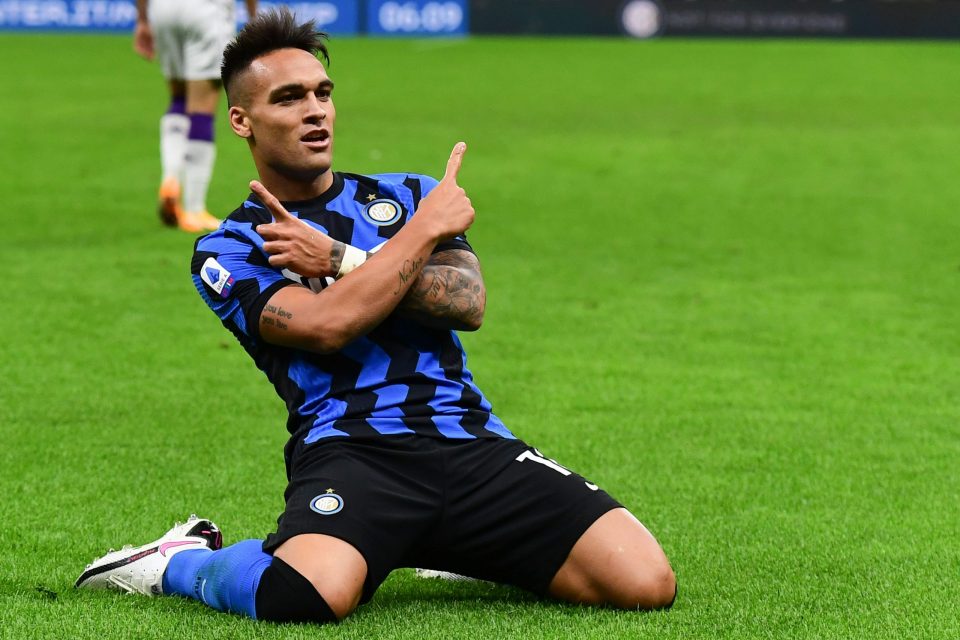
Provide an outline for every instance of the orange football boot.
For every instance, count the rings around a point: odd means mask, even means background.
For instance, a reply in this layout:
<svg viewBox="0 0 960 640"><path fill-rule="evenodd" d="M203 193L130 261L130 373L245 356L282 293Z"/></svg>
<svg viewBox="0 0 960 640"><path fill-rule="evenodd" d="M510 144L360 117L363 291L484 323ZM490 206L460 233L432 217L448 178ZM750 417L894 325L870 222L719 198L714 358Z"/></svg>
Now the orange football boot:
<svg viewBox="0 0 960 640"><path fill-rule="evenodd" d="M181 212L179 219L178 224L181 229L185 231L195 232L204 231L213 231L219 228L221 220L213 216L206 211L198 212Z"/></svg>
<svg viewBox="0 0 960 640"><path fill-rule="evenodd" d="M169 177L162 181L159 191L158 202L158 214L164 225L172 227L180 226L179 224L182 214L180 203L181 188L178 180L174 177Z"/></svg>

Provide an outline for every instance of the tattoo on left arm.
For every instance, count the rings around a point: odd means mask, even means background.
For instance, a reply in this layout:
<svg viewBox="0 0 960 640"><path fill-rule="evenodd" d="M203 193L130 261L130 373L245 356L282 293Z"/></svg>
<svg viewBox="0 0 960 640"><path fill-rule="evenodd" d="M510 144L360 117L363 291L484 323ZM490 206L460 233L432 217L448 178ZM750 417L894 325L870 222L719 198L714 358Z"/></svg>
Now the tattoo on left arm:
<svg viewBox="0 0 960 640"><path fill-rule="evenodd" d="M471 252L463 250L449 250L434 254L408 292L398 308L423 323L435 328L474 330L480 327L485 307L486 295L478 259Z"/></svg>
<svg viewBox="0 0 960 640"><path fill-rule="evenodd" d="M288 330L288 326L287 322L293 318L293 313L288 311L282 307L274 306L276 305L266 304L261 315L261 324L268 326L273 326L280 330L284 331Z"/></svg>

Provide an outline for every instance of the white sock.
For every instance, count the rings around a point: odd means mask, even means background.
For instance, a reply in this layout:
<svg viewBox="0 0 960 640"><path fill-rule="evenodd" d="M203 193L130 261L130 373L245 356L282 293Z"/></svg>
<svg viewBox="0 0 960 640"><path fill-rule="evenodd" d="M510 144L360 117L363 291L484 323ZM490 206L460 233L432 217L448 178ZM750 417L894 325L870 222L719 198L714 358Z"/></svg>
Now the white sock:
<svg viewBox="0 0 960 640"><path fill-rule="evenodd" d="M216 152L214 142L199 140L188 140L186 144L186 151L184 167L183 194L183 207L185 212L194 213L206 211L206 199L208 187L211 179Z"/></svg>
<svg viewBox="0 0 960 640"><path fill-rule="evenodd" d="M167 113L160 118L160 144L162 175L164 180L170 177L180 180L183 168L187 145L187 139L190 127L189 117L183 114L173 113Z"/></svg>

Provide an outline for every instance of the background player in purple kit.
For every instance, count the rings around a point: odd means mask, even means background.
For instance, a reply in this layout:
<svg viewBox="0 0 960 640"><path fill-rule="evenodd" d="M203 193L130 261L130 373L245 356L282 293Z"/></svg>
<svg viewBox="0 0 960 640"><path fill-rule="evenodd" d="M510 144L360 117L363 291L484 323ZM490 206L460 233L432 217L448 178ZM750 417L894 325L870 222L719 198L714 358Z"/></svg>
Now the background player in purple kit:
<svg viewBox="0 0 960 640"><path fill-rule="evenodd" d="M137 0L138 17L134 34L134 50L148 60L158 58L169 88L170 104L160 123L160 139L162 178L159 194L159 214L164 223L191 232L216 229L220 221L207 213L206 198L216 156L214 141L214 118L220 95L220 67L223 49L235 33L236 18L234 0ZM245 0L250 17L256 13L257 0Z"/></svg>

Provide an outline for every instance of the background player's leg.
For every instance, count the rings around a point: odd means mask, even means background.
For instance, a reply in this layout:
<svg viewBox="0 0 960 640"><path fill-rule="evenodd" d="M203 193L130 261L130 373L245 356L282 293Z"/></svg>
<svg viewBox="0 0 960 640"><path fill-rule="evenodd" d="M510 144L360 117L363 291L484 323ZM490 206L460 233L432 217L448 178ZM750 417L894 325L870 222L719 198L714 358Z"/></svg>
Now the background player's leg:
<svg viewBox="0 0 960 640"><path fill-rule="evenodd" d="M186 110L190 124L185 158L183 192L183 207L188 217L205 215L207 211L206 202L207 192L211 178L216 154L214 143L214 115L218 104L220 89L220 81L208 80L188 80L186 84ZM204 220L206 229L211 224L217 225L208 220Z"/></svg>
<svg viewBox="0 0 960 640"><path fill-rule="evenodd" d="M170 226L176 226L178 218L179 201L181 190L181 176L183 169L190 123L186 110L186 86L184 81L179 79L169 79L170 103L166 112L160 119L160 143L162 178L159 196L159 214L163 222Z"/></svg>
<svg viewBox="0 0 960 640"><path fill-rule="evenodd" d="M574 546L565 562L550 583L549 594L556 598L578 603L613 606L626 609L655 609L671 606L676 593L676 580L667 558L653 535L625 508L617 508L603 515L587 529Z"/></svg>
<svg viewBox="0 0 960 640"><path fill-rule="evenodd" d="M334 613L338 619L342 619L348 615L356 608L360 601L367 572L367 565L364 558L357 549L345 541L335 537L321 534L301 534L291 538L278 547L274 553L275 557L281 559L309 581Z"/></svg>

